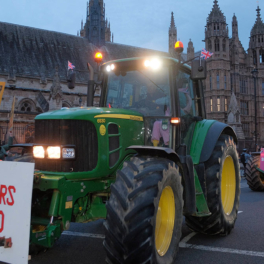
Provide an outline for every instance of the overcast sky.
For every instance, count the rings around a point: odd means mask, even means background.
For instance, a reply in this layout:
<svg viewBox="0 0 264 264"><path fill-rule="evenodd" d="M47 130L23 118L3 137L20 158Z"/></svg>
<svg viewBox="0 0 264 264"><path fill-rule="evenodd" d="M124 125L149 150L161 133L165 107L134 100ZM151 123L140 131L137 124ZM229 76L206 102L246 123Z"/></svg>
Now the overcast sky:
<svg viewBox="0 0 264 264"><path fill-rule="evenodd" d="M184 43L186 52L188 42L191 37L196 51L204 47L203 39L206 20L213 7L213 0L138 0L105 0L106 11L106 15L111 24L111 30L114 34L114 42L124 44L164 51L168 51L168 31L170 24L171 12L174 12L176 26L178 33L178 38ZM86 18L86 5L87 1L82 0L0 0L1 12L0 21L55 31L76 35L81 26L81 20ZM229 26L229 35L231 38L232 28L232 19L234 12L238 20L239 37L245 50L248 49L249 38L251 29L256 20L256 8L258 4L261 9L261 17L264 18L264 0L257 1L253 0L219 0L218 3L222 11L226 17L226 21Z"/></svg>

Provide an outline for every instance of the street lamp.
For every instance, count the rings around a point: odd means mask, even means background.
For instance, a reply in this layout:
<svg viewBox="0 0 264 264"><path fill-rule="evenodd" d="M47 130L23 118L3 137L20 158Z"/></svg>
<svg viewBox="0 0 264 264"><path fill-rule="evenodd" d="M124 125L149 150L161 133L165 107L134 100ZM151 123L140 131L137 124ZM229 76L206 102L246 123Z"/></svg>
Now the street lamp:
<svg viewBox="0 0 264 264"><path fill-rule="evenodd" d="M255 132L254 130L255 138L255 148L257 145L257 134L258 136L257 129L257 102L256 97L257 97L256 93L257 77L258 73L258 69L254 68L251 72L252 76L254 80L254 94L255 110Z"/></svg>

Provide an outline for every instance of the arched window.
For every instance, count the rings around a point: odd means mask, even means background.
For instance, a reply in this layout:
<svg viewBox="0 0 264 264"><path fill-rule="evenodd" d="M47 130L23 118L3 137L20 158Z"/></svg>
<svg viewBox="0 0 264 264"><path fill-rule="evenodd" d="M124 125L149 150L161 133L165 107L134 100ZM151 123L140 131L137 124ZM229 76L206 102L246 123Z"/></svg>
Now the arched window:
<svg viewBox="0 0 264 264"><path fill-rule="evenodd" d="M96 26L99 25L99 17L97 13L98 12L96 12L92 14L92 26Z"/></svg>
<svg viewBox="0 0 264 264"><path fill-rule="evenodd" d="M65 101L62 102L62 107L64 107L71 108L71 107L70 103L69 103Z"/></svg>
<svg viewBox="0 0 264 264"><path fill-rule="evenodd" d="M257 54L255 50L253 50L253 64L256 65L257 63Z"/></svg>
<svg viewBox="0 0 264 264"><path fill-rule="evenodd" d="M20 111L25 112L31 112L32 110L32 105L27 101L26 101L22 103L20 109Z"/></svg>
<svg viewBox="0 0 264 264"><path fill-rule="evenodd" d="M226 40L224 39L222 43L223 49L223 51L226 51Z"/></svg>
<svg viewBox="0 0 264 264"><path fill-rule="evenodd" d="M215 50L216 52L219 51L219 40L217 37L215 40Z"/></svg>
<svg viewBox="0 0 264 264"><path fill-rule="evenodd" d="M92 32L92 36L97 36L97 29L98 28L94 27Z"/></svg>
<svg viewBox="0 0 264 264"><path fill-rule="evenodd" d="M210 39L208 41L208 49L209 51L212 50L212 43Z"/></svg>

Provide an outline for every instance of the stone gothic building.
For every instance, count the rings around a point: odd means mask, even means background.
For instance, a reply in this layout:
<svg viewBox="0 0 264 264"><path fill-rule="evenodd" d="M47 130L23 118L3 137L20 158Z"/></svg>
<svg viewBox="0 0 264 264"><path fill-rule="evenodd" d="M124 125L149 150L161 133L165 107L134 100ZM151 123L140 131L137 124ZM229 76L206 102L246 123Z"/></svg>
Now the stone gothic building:
<svg viewBox="0 0 264 264"><path fill-rule="evenodd" d="M81 29L77 36L7 23L0 22L0 81L6 82L6 87L0 109L0 141L4 140L13 98L16 96L14 134L18 142L25 142L33 136L34 132L33 124L35 115L43 112L64 107L70 107L86 105L87 82L89 77L89 72L84 72L87 68L87 61L95 67L93 57L96 51L100 50L104 53L104 61L121 58L143 56L154 54L168 57L168 53L114 43L111 34L110 23L105 17L105 6L103 0L90 0L87 4L87 11L85 23L81 22ZM206 102L207 118L214 119L228 123L234 127L241 141L240 147L254 147L254 135L257 134L259 144L264 144L264 25L261 18L259 6L257 10L257 17L250 33L250 40L248 50L244 49L239 39L238 20L234 14L232 21L232 36L230 37L226 19L218 4L218 0L214 0L212 10L208 16L205 31L205 48L215 54L207 60L208 76L204 83L204 91ZM174 50L174 45L177 40L177 29L175 25L174 15L172 12L168 36L169 45L168 50L171 56L176 57ZM76 67L76 89L70 90L67 85L67 61L72 62ZM201 51L195 52L193 43L190 39L186 52L181 55L181 60L186 61L198 56ZM254 68L258 69L256 98L257 116L257 133L255 133L255 122L254 81L251 73ZM100 95L98 94L94 102L96 106Z"/></svg>
<svg viewBox="0 0 264 264"><path fill-rule="evenodd" d="M0 82L5 82L6 84L2 102L0 106L0 145L5 139L13 97L16 97L15 109L14 126L13 133L15 137L15 142L21 143L31 141L34 136L34 119L36 115L50 110L59 109L62 107L86 106L87 86L89 75L87 68L87 61L95 68L94 57L95 52L99 50L104 54L104 61L122 58L144 56L154 54L168 57L168 53L114 43L110 41L111 36L110 23L105 17L105 6L103 0L90 0L87 4L87 13L85 25L81 24L81 29L76 36L72 35L2 22L0 22ZM68 69L67 71L68 60L75 65L76 77L76 87L72 90L67 87L67 81ZM98 105L99 98L100 94L95 94L94 104Z"/></svg>
<svg viewBox="0 0 264 264"><path fill-rule="evenodd" d="M257 9L257 17L250 33L249 47L246 51L240 42L239 33L238 20L234 13L232 20L232 34L229 38L229 29L226 22L226 18L220 8L217 0L214 0L213 7L207 19L207 23L205 29L205 36L204 40L206 49L215 54L207 60L207 78L204 84L204 92L206 100L207 119L214 119L231 124L236 123L235 129L241 142L239 148L246 147L255 150L254 143L255 133L259 137L257 138L259 146L264 143L264 62L263 58L264 52L264 25L261 18L259 6ZM230 112L234 107L233 102L237 102L239 111L235 113L241 116L235 120L230 120ZM252 76L252 69L258 69L258 75L256 80L256 107L254 102L254 80ZM255 106L257 109L257 132L255 132ZM236 97L236 100L231 100L232 95Z"/></svg>

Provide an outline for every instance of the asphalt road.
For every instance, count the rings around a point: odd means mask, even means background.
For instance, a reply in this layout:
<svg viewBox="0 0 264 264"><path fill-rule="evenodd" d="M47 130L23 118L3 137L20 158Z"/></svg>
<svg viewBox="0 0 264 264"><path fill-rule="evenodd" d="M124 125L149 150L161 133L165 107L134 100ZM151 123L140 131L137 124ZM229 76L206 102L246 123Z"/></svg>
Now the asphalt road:
<svg viewBox="0 0 264 264"><path fill-rule="evenodd" d="M238 218L235 227L229 236L225 237L217 236L209 236L193 233L183 222L182 231L182 236L176 264L213 264L230 264L257 264L264 263L264 230L263 226L264 216L264 192L260 193L251 191L248 187L245 180L241 179L241 194L239 212ZM62 235L53 248L32 257L28 264L61 264L59 263L68 264L105 264L105 252L102 245L103 239L103 219L92 223L82 224L72 224L70 229Z"/></svg>

